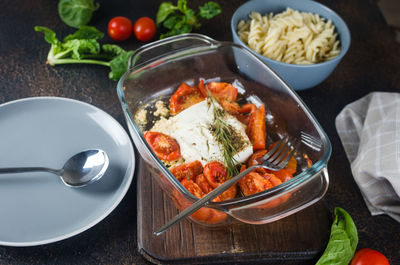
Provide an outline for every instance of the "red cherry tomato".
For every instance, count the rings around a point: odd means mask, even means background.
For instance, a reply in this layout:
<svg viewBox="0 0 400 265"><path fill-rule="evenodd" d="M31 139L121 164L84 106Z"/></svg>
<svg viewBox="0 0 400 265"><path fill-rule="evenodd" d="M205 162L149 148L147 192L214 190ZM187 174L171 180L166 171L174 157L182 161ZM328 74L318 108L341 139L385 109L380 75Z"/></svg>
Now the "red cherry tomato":
<svg viewBox="0 0 400 265"><path fill-rule="evenodd" d="M223 221L228 217L226 213L213 209L202 207L191 215L191 217L199 221L211 224L219 223ZM182 179L181 183L191 194L199 198L203 197L205 195L201 188L194 181L187 179ZM190 206L192 203L187 200L180 194L174 191L173 196L174 194L174 200L180 209L180 211ZM217 198L212 201L221 201Z"/></svg>
<svg viewBox="0 0 400 265"><path fill-rule="evenodd" d="M201 188L192 180L188 179L183 179L181 182L182 185L193 195L198 198L202 198L205 195Z"/></svg>
<svg viewBox="0 0 400 265"><path fill-rule="evenodd" d="M239 113L244 114L249 114L257 110L257 108L254 104L250 103L247 103L240 107L239 112Z"/></svg>
<svg viewBox="0 0 400 265"><path fill-rule="evenodd" d="M132 35L133 25L130 19L120 16L119 17L115 17L110 20L108 26L108 35L115 41L123 41L127 39Z"/></svg>
<svg viewBox="0 0 400 265"><path fill-rule="evenodd" d="M365 248L358 250L355 254L350 264L351 265L389 265L389 262L387 258L381 253L375 250L373 250L368 248Z"/></svg>
<svg viewBox="0 0 400 265"><path fill-rule="evenodd" d="M140 17L135 23L133 29L133 31L137 39L143 42L149 41L155 36L156 32L156 26L154 22L151 18L147 17Z"/></svg>
<svg viewBox="0 0 400 265"><path fill-rule="evenodd" d="M179 144L171 137L165 134L158 132L153 132L147 131L144 135L145 138L148 143L157 156L159 158L162 160L171 161L175 160L181 157L180 148Z"/></svg>
<svg viewBox="0 0 400 265"><path fill-rule="evenodd" d="M181 182L184 179L189 179L194 181L197 175L201 174L203 171L203 167L200 161L196 160L195 161L177 166L170 169L171 173Z"/></svg>
<svg viewBox="0 0 400 265"><path fill-rule="evenodd" d="M187 108L205 99L200 92L200 90L196 87L192 87L183 82L172 96L170 100L170 104L169 105L171 114L174 115L178 114L178 113Z"/></svg>
<svg viewBox="0 0 400 265"><path fill-rule="evenodd" d="M220 82L211 82L206 85L206 88L210 91L212 95L218 99L219 101L226 100L233 102L236 100L238 91L237 92L237 88L232 85L228 83Z"/></svg>
<svg viewBox="0 0 400 265"><path fill-rule="evenodd" d="M293 178L293 176L290 170L286 169L282 169L279 171L269 172L273 174L283 182L285 182Z"/></svg>
<svg viewBox="0 0 400 265"><path fill-rule="evenodd" d="M213 190L214 189L210 184L206 178L203 174L199 174L201 175L196 176L196 181L195 179L196 184L200 187L205 194L207 194ZM220 195L211 201L222 201L232 199L236 197L237 191L237 187L238 186L234 185L232 186Z"/></svg>
<svg viewBox="0 0 400 265"><path fill-rule="evenodd" d="M248 126L247 124L246 132L251 141L253 145L253 151L261 150L266 149L266 124L265 109L264 105L262 105L255 111L254 111L250 114L249 121Z"/></svg>
<svg viewBox="0 0 400 265"><path fill-rule="evenodd" d="M233 115L235 115L239 114L239 110L240 108L239 103L226 100L222 100L219 102L223 109L229 113Z"/></svg>
<svg viewBox="0 0 400 265"><path fill-rule="evenodd" d="M214 161L207 163L204 167L203 173L206 178L208 182L213 188L217 188L219 186L227 180L227 171L224 165L221 163L217 161Z"/></svg>
<svg viewBox="0 0 400 265"><path fill-rule="evenodd" d="M246 176L239 180L239 186L243 194L246 196L260 192L273 187L273 184L268 180L259 174L253 171L246 175Z"/></svg>

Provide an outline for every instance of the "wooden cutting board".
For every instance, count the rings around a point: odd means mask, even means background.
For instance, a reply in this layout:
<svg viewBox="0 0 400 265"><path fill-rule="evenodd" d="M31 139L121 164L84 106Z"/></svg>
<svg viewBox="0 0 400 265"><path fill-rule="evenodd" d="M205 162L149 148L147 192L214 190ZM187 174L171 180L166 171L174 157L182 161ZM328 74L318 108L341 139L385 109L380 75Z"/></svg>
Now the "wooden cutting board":
<svg viewBox="0 0 400 265"><path fill-rule="evenodd" d="M137 225L138 245L139 252L148 260L157 264L205 264L226 262L230 263L262 261L272 264L312 264L319 258L326 246L329 236L332 217L322 201L295 214L273 223L260 225L234 224L219 228L207 228L185 220L160 236L154 236L153 232L179 212L172 202L153 179L143 160L139 158L137 180L137 197L138 221Z"/></svg>

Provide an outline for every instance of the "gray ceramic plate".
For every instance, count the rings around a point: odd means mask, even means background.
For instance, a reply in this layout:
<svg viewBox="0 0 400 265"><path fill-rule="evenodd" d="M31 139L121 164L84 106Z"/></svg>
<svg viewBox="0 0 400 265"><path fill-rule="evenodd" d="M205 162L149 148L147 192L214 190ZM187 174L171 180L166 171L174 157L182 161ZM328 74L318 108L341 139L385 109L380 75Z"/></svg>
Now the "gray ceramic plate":
<svg viewBox="0 0 400 265"><path fill-rule="evenodd" d="M58 176L48 173L32 173L6 174L0 175L0 244L14 246L31 246L54 242L70 237L86 230L99 222L109 214L119 203L127 192L133 177L135 162L133 147L129 137L121 125L107 113L89 104L70 99L53 97L36 97L18 100L0 105L0 167L42 166L56 168L61 168L68 157L85 149L98 148L105 150L110 157L110 165L102 179L86 187L80 188L70 188L64 185Z"/></svg>

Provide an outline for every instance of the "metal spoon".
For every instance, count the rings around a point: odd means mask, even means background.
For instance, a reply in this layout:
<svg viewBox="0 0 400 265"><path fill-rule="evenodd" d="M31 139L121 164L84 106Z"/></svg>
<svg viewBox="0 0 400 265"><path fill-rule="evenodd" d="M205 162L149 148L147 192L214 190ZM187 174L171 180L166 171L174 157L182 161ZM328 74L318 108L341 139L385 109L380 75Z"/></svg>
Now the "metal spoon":
<svg viewBox="0 0 400 265"><path fill-rule="evenodd" d="M10 168L0 168L0 173L14 173L33 172L42 171L54 173L60 177L64 184L70 187L82 187L94 182L100 179L104 174L109 164L109 159L107 155L103 150L97 149L92 149L81 152L73 156L67 160L62 169L55 169L44 167L32 167Z"/></svg>

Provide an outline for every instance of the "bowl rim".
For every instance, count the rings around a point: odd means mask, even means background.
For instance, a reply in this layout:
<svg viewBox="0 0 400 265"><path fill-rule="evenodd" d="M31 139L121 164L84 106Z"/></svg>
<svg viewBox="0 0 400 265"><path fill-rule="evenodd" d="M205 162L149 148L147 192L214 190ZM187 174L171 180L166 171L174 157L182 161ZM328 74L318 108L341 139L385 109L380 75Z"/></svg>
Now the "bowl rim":
<svg viewBox="0 0 400 265"><path fill-rule="evenodd" d="M231 18L230 25L232 34L234 41L237 40L239 44L243 46L250 51L264 60L265 59L266 61L280 66L297 68L297 67L305 69L310 68L314 68L323 65L335 64L342 60L342 59L348 51L351 45L351 36L350 31L346 23L339 14L330 8L318 2L311 0L301 0L296 1L286 0L271 0L267 1L263 0L250 0L238 7L233 14ZM347 37L349 43L340 51L339 55L329 60L312 64L292 64L279 61L269 58L253 50L240 39L237 33L237 23L241 20L237 19L239 12L243 9L247 8L255 3L269 3L271 2L286 4L287 8L291 8L295 10L299 10L291 7L285 3L308 3L317 7L324 10L329 13L338 20L338 22L342 24L341 30L344 31L339 35L340 41L343 36L343 38ZM311 13L317 14L326 19L325 17L315 12ZM312 11L301 10L299 11L304 12L310 12ZM337 25L331 21L335 26L337 33ZM259 12L259 11L254 10L247 13L249 14L254 11ZM342 40L340 43L342 48ZM235 25L235 20L238 20Z"/></svg>

